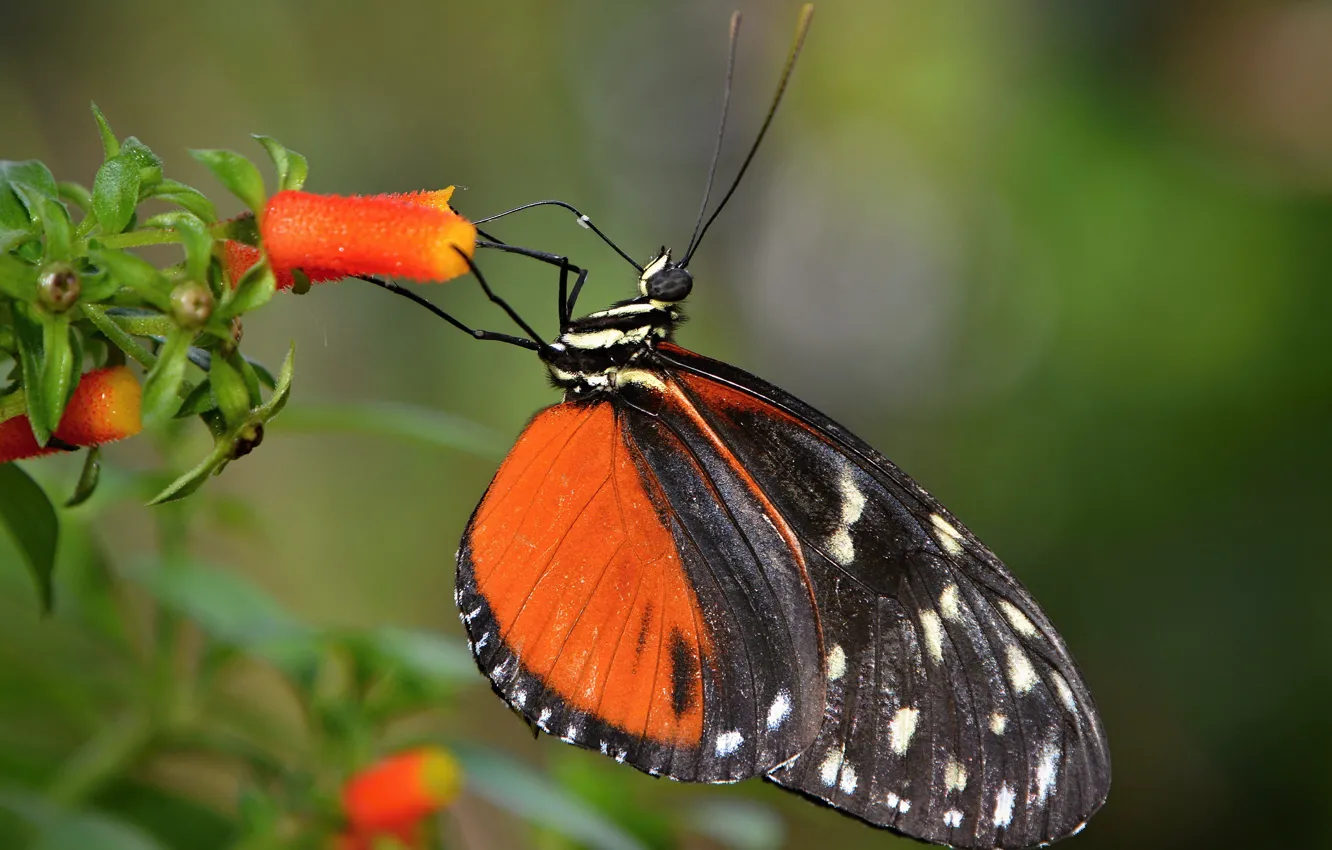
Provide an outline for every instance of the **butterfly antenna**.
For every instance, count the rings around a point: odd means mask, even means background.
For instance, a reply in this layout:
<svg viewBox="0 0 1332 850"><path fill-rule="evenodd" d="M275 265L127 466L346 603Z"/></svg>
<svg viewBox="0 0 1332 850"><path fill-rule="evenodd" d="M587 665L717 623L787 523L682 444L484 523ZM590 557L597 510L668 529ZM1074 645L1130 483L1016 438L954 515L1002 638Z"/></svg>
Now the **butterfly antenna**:
<svg viewBox="0 0 1332 850"><path fill-rule="evenodd" d="M737 49L739 27L741 22L741 14L738 10L732 13L730 24L727 65L725 77L722 108L716 138L716 142L705 186L705 190L694 229L685 252L686 258L691 254L703 224L720 157L731 97Z"/></svg>
<svg viewBox="0 0 1332 850"><path fill-rule="evenodd" d="M773 120L790 80L794 67L802 48L812 17L814 9L813 4L804 4L798 19L794 40L783 69L776 92L760 129L732 184L712 214L697 233L697 237L691 241L691 246L679 264L681 267L686 266L708 230L734 194L753 159Z"/></svg>

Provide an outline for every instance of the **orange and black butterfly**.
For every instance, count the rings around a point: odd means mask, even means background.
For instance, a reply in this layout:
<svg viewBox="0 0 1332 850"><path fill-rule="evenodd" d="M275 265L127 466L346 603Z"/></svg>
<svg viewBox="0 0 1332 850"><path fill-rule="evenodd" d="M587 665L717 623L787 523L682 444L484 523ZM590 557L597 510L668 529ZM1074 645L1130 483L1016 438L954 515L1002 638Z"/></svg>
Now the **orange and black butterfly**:
<svg viewBox="0 0 1332 850"><path fill-rule="evenodd" d="M684 781L721 783L761 776L880 827L932 842L973 849L1044 844L1077 832L1106 799L1110 775L1106 740L1092 697L1063 641L1039 606L1003 564L944 507L882 454L812 407L745 371L681 348L673 340L693 279L686 267L716 211L677 262L665 248L640 270L637 296L581 318L569 317L585 272L558 257L490 241L481 244L559 264L561 334L547 344L477 277L529 336L525 338L463 328L481 338L502 339L537 351L565 400L538 413L518 439L471 518L458 552L456 600L478 665L502 699L542 730L647 772ZM768 119L780 100L809 20L807 7ZM568 275L579 281L566 298Z"/></svg>

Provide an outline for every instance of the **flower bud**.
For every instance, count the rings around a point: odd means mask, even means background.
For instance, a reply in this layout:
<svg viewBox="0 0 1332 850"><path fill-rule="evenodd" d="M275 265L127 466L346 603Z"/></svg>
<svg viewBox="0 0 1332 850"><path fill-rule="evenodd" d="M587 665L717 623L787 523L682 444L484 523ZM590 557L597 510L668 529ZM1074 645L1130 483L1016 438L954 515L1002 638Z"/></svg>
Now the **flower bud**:
<svg viewBox="0 0 1332 850"><path fill-rule="evenodd" d="M66 263L57 263L48 267L41 275L38 282L38 293L41 304L53 312L60 313L66 311L78 301L81 293L81 282L77 271Z"/></svg>
<svg viewBox="0 0 1332 850"><path fill-rule="evenodd" d="M210 318L214 304L214 299L208 287L199 281L187 280L176 285L171 293L172 317L178 326L187 329L195 329L202 326Z"/></svg>
<svg viewBox="0 0 1332 850"><path fill-rule="evenodd" d="M53 433L54 440L65 446L91 446L115 441L137 434L141 429L141 387L129 368L119 366L94 370L83 375L70 398L60 423ZM56 446L41 447L36 444L27 415L20 415L0 423L0 463L48 454L61 450Z"/></svg>

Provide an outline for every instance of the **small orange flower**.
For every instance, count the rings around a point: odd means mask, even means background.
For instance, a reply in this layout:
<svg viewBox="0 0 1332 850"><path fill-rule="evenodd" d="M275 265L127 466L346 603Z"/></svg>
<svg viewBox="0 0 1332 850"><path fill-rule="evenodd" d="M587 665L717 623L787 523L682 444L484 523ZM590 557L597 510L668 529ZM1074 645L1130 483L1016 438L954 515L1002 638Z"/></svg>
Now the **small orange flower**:
<svg viewBox="0 0 1332 850"><path fill-rule="evenodd" d="M261 241L276 273L299 268L313 279L356 274L388 275L420 281L444 281L469 271L460 251L470 257L475 247L476 227L448 207L452 189L407 194L345 197L284 190L271 197L260 219Z"/></svg>
<svg viewBox="0 0 1332 850"><path fill-rule="evenodd" d="M418 846L421 822L432 813L449 805L457 796L461 788L462 777L459 765L450 754L440 748L423 748L389 756L355 775L345 785L343 791L343 807L350 829L342 838L341 847L352 850L371 847L375 838L392 836L408 846Z"/></svg>
<svg viewBox="0 0 1332 850"><path fill-rule="evenodd" d="M119 440L139 433L142 427L140 414L141 394L140 385L129 368L119 366L90 371L82 376L69 401L61 421L52 436L63 443L76 446L90 446ZM20 415L0 423L0 463L54 453L60 448L37 446L27 415Z"/></svg>

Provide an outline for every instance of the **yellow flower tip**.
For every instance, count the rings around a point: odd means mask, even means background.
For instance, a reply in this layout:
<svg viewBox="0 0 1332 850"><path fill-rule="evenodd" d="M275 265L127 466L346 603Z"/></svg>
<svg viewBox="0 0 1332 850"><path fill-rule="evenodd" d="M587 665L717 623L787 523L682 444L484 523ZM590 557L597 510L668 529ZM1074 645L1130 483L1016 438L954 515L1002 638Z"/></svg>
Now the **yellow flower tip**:
<svg viewBox="0 0 1332 850"><path fill-rule="evenodd" d="M142 428L141 413L141 387L131 370L124 366L91 370L83 376L71 397L55 436L73 445L87 446L111 442L138 434Z"/></svg>
<svg viewBox="0 0 1332 850"><path fill-rule="evenodd" d="M388 756L351 777L343 788L343 807L353 833L366 834L397 830L451 804L462 788L462 771L454 757L440 748L429 747Z"/></svg>
<svg viewBox="0 0 1332 850"><path fill-rule="evenodd" d="M456 214L450 203L455 187L450 186L440 190L411 192L387 196L421 206L433 208Z"/></svg>

